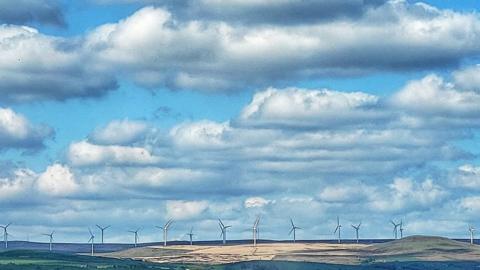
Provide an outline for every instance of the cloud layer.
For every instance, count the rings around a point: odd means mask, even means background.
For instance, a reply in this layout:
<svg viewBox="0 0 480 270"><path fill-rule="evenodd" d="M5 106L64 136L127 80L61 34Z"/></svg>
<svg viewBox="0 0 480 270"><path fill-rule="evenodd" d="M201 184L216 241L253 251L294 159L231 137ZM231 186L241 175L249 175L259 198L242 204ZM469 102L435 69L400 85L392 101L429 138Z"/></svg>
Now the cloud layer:
<svg viewBox="0 0 480 270"><path fill-rule="evenodd" d="M116 221L121 216L144 213L124 226L157 225L168 218L176 218L175 229L178 240L192 225L202 234L201 239L216 239L216 231L210 230L218 217L235 226L232 237L249 237L244 231L245 220L260 214L269 229L264 231L265 237L280 239L288 237L282 231L288 231L288 218L293 217L309 234L319 238L330 238L336 215L341 215L343 222L365 222L364 236L373 237L389 237L391 230L387 221L392 218L404 220L409 234L426 233L441 233L454 237L461 237L465 225L472 221L480 208L474 191L478 189L480 168L469 161L478 154L471 149L458 146L457 141L469 141L478 127L472 119L480 116L478 109L480 93L465 86L454 75L451 80L432 74L407 84L389 97L381 97L361 92L341 92L328 89L268 88L255 94L234 119L224 122L205 120L181 123L164 132L159 132L152 123L125 120L115 120L96 129L88 138L71 144L67 150L65 163L51 165L44 172L36 173L26 169L15 171L1 181L6 202L17 202L23 194L37 190L37 195L22 203L26 205L43 203L51 218L42 221L53 226L59 217L67 218L66 224ZM449 228L426 232L427 225L419 221L419 216L428 216ZM44 200L49 197L61 198L66 205L53 208ZM114 209L102 215L80 219L102 209ZM154 231L145 231L146 239L158 240ZM436 164L465 164L444 168ZM312 211L325 222L311 218Z"/></svg>
<svg viewBox="0 0 480 270"><path fill-rule="evenodd" d="M0 28L0 41L4 48L0 53L0 90L3 101L25 102L44 99L63 100L71 98L99 97L117 88L117 78L128 79L147 89L184 89L207 92L226 92L248 90L280 85L293 81L343 76L356 76L387 71L405 71L428 70L459 65L464 59L477 56L480 51L480 19L476 13L464 13L440 9L421 3L411 3L404 1L309 1L240 1L230 2L205 0L144 7L125 19L97 27L79 37L61 38L43 34L32 28L4 24ZM469 70L455 76L466 82ZM190 15L179 14L184 10ZM285 18L285 13L294 16Z"/></svg>

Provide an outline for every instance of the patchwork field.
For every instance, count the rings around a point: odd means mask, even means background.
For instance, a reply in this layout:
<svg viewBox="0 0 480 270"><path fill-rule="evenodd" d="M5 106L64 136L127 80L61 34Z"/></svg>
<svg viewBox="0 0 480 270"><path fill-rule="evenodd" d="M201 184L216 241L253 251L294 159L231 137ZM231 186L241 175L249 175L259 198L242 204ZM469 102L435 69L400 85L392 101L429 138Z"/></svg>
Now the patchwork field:
<svg viewBox="0 0 480 270"><path fill-rule="evenodd" d="M414 236L386 243L374 244L342 244L320 243L277 243L259 244L255 248L251 245L227 245L197 246L181 245L164 247L160 246L151 246L125 250L117 252L102 254L102 256L117 258L129 258L137 260L160 263L189 263L214 265L250 261L284 261L307 262L352 265L358 265L364 263L402 261L480 261L480 247L466 243L439 237Z"/></svg>

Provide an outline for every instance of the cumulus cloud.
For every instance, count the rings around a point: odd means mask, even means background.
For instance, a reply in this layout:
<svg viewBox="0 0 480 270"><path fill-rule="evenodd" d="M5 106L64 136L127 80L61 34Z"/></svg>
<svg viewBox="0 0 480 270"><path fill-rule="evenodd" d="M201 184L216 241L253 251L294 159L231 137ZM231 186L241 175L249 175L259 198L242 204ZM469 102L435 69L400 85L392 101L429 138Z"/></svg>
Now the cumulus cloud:
<svg viewBox="0 0 480 270"><path fill-rule="evenodd" d="M48 167L47 167L46 171L39 175L37 182L38 188L41 192L54 196L67 196L75 192L79 187L72 172L70 171L69 167L59 164L54 164Z"/></svg>
<svg viewBox="0 0 480 270"><path fill-rule="evenodd" d="M47 99L64 100L71 98L99 97L117 88L116 76L129 79L146 88L184 89L208 92L228 92L282 85L293 80L339 76L354 76L384 71L429 69L456 65L466 58L477 56L480 51L480 19L478 14L437 9L429 5L404 1L289 1L219 1L206 0L184 3L188 7L200 5L200 13L215 12L197 17L191 14L183 17L176 13L180 9L150 6L141 9L120 21L102 25L77 38L62 38L42 34L32 28L8 25L0 26L0 42L5 45L0 53L0 100L22 102ZM235 16L254 22L263 18L264 22L249 24L245 21L226 20ZM473 71L466 71L456 79L464 81ZM285 18L284 14L295 14L294 18ZM222 18L217 14L228 14L233 13Z"/></svg>
<svg viewBox="0 0 480 270"><path fill-rule="evenodd" d="M29 192L33 186L37 175L33 171L26 169L17 169L8 177L0 178L0 201L4 202L13 201L19 203L20 198L24 198L28 197Z"/></svg>
<svg viewBox="0 0 480 270"><path fill-rule="evenodd" d="M475 65L477 66L471 66L460 70L453 73L455 84L459 86L462 89L464 89L468 91L473 91L480 92L480 65Z"/></svg>
<svg viewBox="0 0 480 270"><path fill-rule="evenodd" d="M477 167L470 164L466 164L457 168L457 169L451 176L451 180L452 184L456 187L471 188L476 189L480 189L480 167Z"/></svg>
<svg viewBox="0 0 480 270"><path fill-rule="evenodd" d="M114 165L130 165L141 164L146 165L160 162L162 158L152 155L149 150L141 147L136 147L113 145L107 145L105 146L92 144L86 141L81 141L70 144L67 155L69 162L76 166Z"/></svg>
<svg viewBox="0 0 480 270"><path fill-rule="evenodd" d="M457 89L455 83L447 82L442 78L433 74L425 77L420 80L412 81L403 89L396 94L393 101L396 105L410 111L428 115L439 116L448 116L452 118L460 117L464 117L470 120L480 115L480 93L464 89ZM473 120L470 125L476 125Z"/></svg>
<svg viewBox="0 0 480 270"><path fill-rule="evenodd" d="M275 203L276 202L272 200L268 200L262 197L250 197L244 200L244 207L247 208L259 208L267 206L267 205Z"/></svg>
<svg viewBox="0 0 480 270"><path fill-rule="evenodd" d="M40 33L35 29L29 27L9 25L0 25L0 43L3 47L0 51L0 102L24 102L49 99L54 100L63 100L75 97L98 97L117 87L116 80L107 72L101 72L95 67L95 63L91 61L89 54L83 50L81 44L75 40L44 35Z"/></svg>
<svg viewBox="0 0 480 270"><path fill-rule="evenodd" d="M126 119L122 120L116 120L109 122L106 126L97 129L91 134L90 138L94 143L107 145L112 144L122 144L120 145L130 144L141 139L143 135L144 136L148 129L147 123L143 121L136 121Z"/></svg>
<svg viewBox="0 0 480 270"><path fill-rule="evenodd" d="M362 17L354 21L342 20L325 23L319 22L289 26L265 25L250 27L221 21L179 20L170 12L164 8L146 7L120 22L99 27L87 36L86 47L96 51L100 62L110 67L115 67L141 85L152 88L166 86L172 89L190 89L204 91L229 91L275 84L294 79L302 79L329 75L355 75L382 70L399 70L426 69L458 64L465 57L477 55L480 49L479 35L480 21L477 15L436 9L425 4L411 4L406 1L390 1L376 8L369 9ZM382 40L382 42L371 42L371 40Z"/></svg>
<svg viewBox="0 0 480 270"><path fill-rule="evenodd" d="M66 24L62 9L59 2L55 0L18 0L14 2L4 1L0 1L0 23L17 24L40 23L61 26L65 26Z"/></svg>
<svg viewBox="0 0 480 270"><path fill-rule="evenodd" d="M87 139L72 143L67 151L67 165L54 164L34 177L34 191L39 191L40 183L64 183L53 179L65 179L74 187L65 199L74 210L49 210L51 218L65 218L73 223L77 221L79 211L85 216L101 206L113 207L115 211L104 215L116 219L142 210L141 222L158 225L158 220L170 217L181 220L183 224L198 223L199 230L209 236L209 230L219 216L239 227L259 213L269 217L262 221L268 237L283 238L282 232L288 224L288 217L294 218L311 235L329 238L337 215L342 215L342 222L358 222L368 215L371 221L364 224L367 231L373 238L392 234L384 223L395 216L413 221L424 215L436 216L449 209L458 214L458 220L464 222L476 213L474 193L457 193L455 189L476 186L477 168L473 165L464 165L450 175L440 168L437 175L431 168L439 164L455 164L473 156L469 148L461 149L457 142L471 139L468 130L476 131L477 127L468 123L477 110L473 105L459 106L459 112L453 112L455 106L447 107L450 112L446 114L444 104L437 101L419 98L419 102L432 103L428 113L401 101L400 94L416 82L412 82L390 97L381 97L360 92L343 92L321 89L286 88L267 88L258 92L236 117L227 121L198 120L180 123L163 132L153 133L153 123L139 129L150 136L132 136L129 132L130 120L113 121L112 132L105 132L105 144L96 143L92 135ZM453 91L456 96L469 91L456 87L446 87L451 83L437 75L430 75L417 81L416 91L433 84L442 91ZM443 125L433 125L429 120L436 117L444 119ZM311 218L313 212L322 217L322 222ZM108 124L91 134L110 129ZM145 206L150 204L158 206L156 211ZM39 196L48 196L45 187ZM240 230L232 233L239 237L243 236ZM11 176L5 183L16 183ZM79 186L83 192L80 196L76 191ZM471 102L458 99L459 104ZM43 178L50 175L63 175L55 177ZM411 231L423 228L419 225ZM338 121L329 120L338 116ZM453 177L454 181L442 177ZM81 196L82 203L76 201Z"/></svg>
<svg viewBox="0 0 480 270"><path fill-rule="evenodd" d="M23 116L15 112L9 108L0 108L0 150L8 148L33 149L37 149L44 146L44 141L52 137L54 133L52 129L45 125L34 125Z"/></svg>
<svg viewBox="0 0 480 270"><path fill-rule="evenodd" d="M167 216L177 220L190 219L198 216L208 208L208 201L166 201L166 208Z"/></svg>
<svg viewBox="0 0 480 270"><path fill-rule="evenodd" d="M372 210L393 212L404 211L411 209L419 210L423 208L427 208L438 203L447 196L447 191L441 186L437 184L436 185L432 179L427 179L419 183L414 182L412 179L406 178L396 178L389 186L388 192L384 192L373 194L372 195L370 203Z"/></svg>
<svg viewBox="0 0 480 270"><path fill-rule="evenodd" d="M244 108L239 118L242 124L251 125L266 125L304 126L311 127L311 126L328 128L334 125L359 125L374 121L378 121L386 117L380 110L374 110L378 107L378 97L364 93L358 92L349 93L326 90L317 90L313 89L309 91L305 89L291 88L279 90L279 89L270 88L255 95L251 103Z"/></svg>

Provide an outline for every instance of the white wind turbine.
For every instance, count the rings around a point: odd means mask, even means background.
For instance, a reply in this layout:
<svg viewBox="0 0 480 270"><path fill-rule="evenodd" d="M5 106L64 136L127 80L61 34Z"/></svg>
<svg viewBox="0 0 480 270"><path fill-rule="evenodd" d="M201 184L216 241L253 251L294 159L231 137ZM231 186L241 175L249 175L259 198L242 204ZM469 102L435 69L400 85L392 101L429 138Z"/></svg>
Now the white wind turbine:
<svg viewBox="0 0 480 270"><path fill-rule="evenodd" d="M190 245L193 245L193 238L194 234L193 233L193 227L191 227L191 229L189 233L187 234L189 237L190 241Z"/></svg>
<svg viewBox="0 0 480 270"><path fill-rule="evenodd" d="M338 215L337 218L337 225L335 229L334 234L337 233L338 230L338 243L341 243L341 229L342 225L340 223Z"/></svg>
<svg viewBox="0 0 480 270"><path fill-rule="evenodd" d="M296 230L298 229L302 229L302 228L295 226L295 225L292 218L290 218L291 226L291 230L289 231L289 235L291 235L293 231L293 243L297 242L296 241Z"/></svg>
<svg viewBox="0 0 480 270"><path fill-rule="evenodd" d="M258 226L260 221L260 217L258 216L255 221L253 227L253 246L255 247L257 243L257 239L259 234L258 230Z"/></svg>
<svg viewBox="0 0 480 270"><path fill-rule="evenodd" d="M400 235L400 239L403 239L403 230L404 232L403 223L403 219L400 223L399 227Z"/></svg>
<svg viewBox="0 0 480 270"><path fill-rule="evenodd" d="M474 242L474 236L475 228L472 226L470 224L468 229L470 233L470 242L473 246Z"/></svg>
<svg viewBox="0 0 480 270"><path fill-rule="evenodd" d="M356 243L359 243L359 230L362 223L360 222L359 224L355 226L355 225L352 224L351 226L355 229L356 235Z"/></svg>
<svg viewBox="0 0 480 270"><path fill-rule="evenodd" d="M127 231L134 234L134 247L137 247L138 237L138 233L140 229L141 228L137 228L137 230L133 231L134 230Z"/></svg>
<svg viewBox="0 0 480 270"><path fill-rule="evenodd" d="M393 231L395 239L398 239L398 228L401 224L402 223L397 223L399 224L395 223L392 219L390 222L394 227Z"/></svg>
<svg viewBox="0 0 480 270"><path fill-rule="evenodd" d="M8 235L9 235L7 230L8 228L11 224L11 222L6 225L2 226L0 226L0 228L2 228L4 232L4 239L5 249L8 249Z"/></svg>
<svg viewBox="0 0 480 270"><path fill-rule="evenodd" d="M54 232L53 230L50 234L43 234L44 236L48 236L49 238L49 251L52 251L53 238Z"/></svg>
<svg viewBox="0 0 480 270"><path fill-rule="evenodd" d="M173 221L172 219L171 219L167 221L163 227L159 226L155 226L158 228L162 230L163 230L163 234L164 246L167 246L167 242L168 230Z"/></svg>
<svg viewBox="0 0 480 270"><path fill-rule="evenodd" d="M110 225L103 227L97 224L96 227L98 227L101 231L101 243L104 244L104 231L107 229L111 227L111 225Z"/></svg>
<svg viewBox="0 0 480 270"><path fill-rule="evenodd" d="M94 240L95 236L91 230L89 227L89 229L90 237L88 241L88 243L91 243L91 256L94 256Z"/></svg>
<svg viewBox="0 0 480 270"><path fill-rule="evenodd" d="M226 226L224 224L221 220L222 219L218 219L219 221L219 225L221 232L222 239L223 245L225 245L227 241L227 229L231 227L230 225Z"/></svg>

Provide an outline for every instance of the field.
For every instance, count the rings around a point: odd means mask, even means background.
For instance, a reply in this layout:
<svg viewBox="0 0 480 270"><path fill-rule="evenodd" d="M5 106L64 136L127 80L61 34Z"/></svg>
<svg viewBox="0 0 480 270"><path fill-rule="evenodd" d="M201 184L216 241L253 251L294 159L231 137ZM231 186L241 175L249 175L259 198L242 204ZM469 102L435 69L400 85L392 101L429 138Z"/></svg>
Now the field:
<svg viewBox="0 0 480 270"><path fill-rule="evenodd" d="M190 263L214 265L250 261L289 261L323 263L349 265L360 265L366 262L426 261L480 261L480 247L463 242L437 237L415 236L385 243L367 244L305 243L263 243L254 247L250 244L212 245L200 245L153 246L144 247L103 254L102 256L117 258L129 258L160 263Z"/></svg>
<svg viewBox="0 0 480 270"><path fill-rule="evenodd" d="M386 243L368 244L301 243L263 243L254 248L250 245L240 244L234 244L225 246L213 245L190 246L178 245L166 247L154 246L134 248L116 252L101 254L101 257L33 250L13 250L0 252L0 269L25 270L36 269L40 270L49 269L141 269L184 270L313 270L335 270L400 269L445 269L449 270L464 269L480 269L480 248L466 243L437 237L409 237L404 239Z"/></svg>

